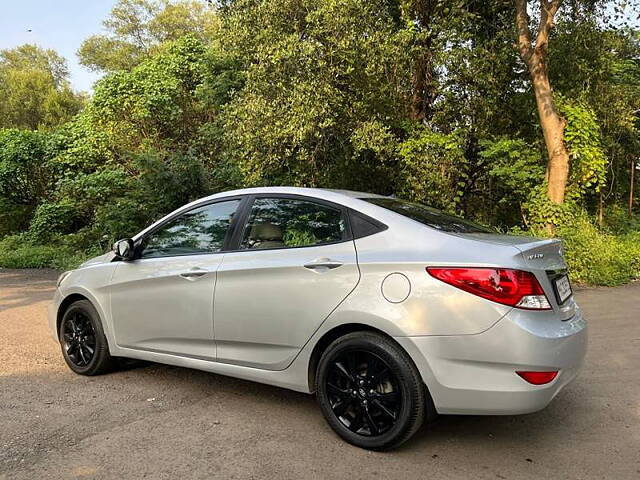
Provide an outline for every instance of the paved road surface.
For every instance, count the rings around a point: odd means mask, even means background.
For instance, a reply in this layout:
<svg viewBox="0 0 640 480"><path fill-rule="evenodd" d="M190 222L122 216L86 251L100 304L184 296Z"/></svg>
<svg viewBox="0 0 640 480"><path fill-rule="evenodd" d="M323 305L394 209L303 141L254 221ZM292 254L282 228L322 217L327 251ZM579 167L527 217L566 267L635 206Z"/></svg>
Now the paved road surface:
<svg viewBox="0 0 640 480"><path fill-rule="evenodd" d="M287 478L410 479L414 478L445 479L640 479L640 283L615 289L580 290L578 297L590 321L590 347L585 368L576 382L563 391L545 411L525 416L503 417L441 417L435 424L425 427L397 452L371 453L345 444L330 431L311 396L267 386L181 368L150 364L91 379L74 375L65 366L54 341L50 338L45 321L46 305L54 290L55 271L0 271L0 479L87 478L223 478Z"/></svg>

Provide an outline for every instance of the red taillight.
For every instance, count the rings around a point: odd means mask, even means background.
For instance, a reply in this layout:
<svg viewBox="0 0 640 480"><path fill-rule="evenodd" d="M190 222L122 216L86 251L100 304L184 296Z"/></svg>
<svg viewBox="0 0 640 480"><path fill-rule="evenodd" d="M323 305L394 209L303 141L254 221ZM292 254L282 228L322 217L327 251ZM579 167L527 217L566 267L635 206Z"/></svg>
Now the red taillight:
<svg viewBox="0 0 640 480"><path fill-rule="evenodd" d="M494 268L427 267L428 273L435 278L465 291L495 302L519 308L535 310L547 310L551 308L547 298L535 275L529 272L519 270Z"/></svg>
<svg viewBox="0 0 640 480"><path fill-rule="evenodd" d="M541 385L549 383L555 379L558 374L558 371L532 372L533 371L515 371L519 376L528 382L535 385Z"/></svg>

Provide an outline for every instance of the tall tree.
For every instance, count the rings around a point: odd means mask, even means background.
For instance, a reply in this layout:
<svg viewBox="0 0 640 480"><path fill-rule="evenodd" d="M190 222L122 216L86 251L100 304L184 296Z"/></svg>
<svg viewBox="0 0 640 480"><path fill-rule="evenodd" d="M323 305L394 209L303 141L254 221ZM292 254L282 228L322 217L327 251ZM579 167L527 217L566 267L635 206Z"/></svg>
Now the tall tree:
<svg viewBox="0 0 640 480"><path fill-rule="evenodd" d="M0 128L20 128L35 129L39 127L52 127L67 121L80 110L84 101L83 96L74 92L69 85L66 61L54 51L43 49L35 45L26 44L15 48L0 51Z"/></svg>
<svg viewBox="0 0 640 480"><path fill-rule="evenodd" d="M548 66L548 51L549 37L554 24L555 15L562 4L562 0L539 0L539 18L536 31L532 32L530 25L530 19L527 0L515 0L518 47L522 59L526 65L530 76L535 97L541 127L544 137L548 158L546 178L548 183L547 192L549 199L555 203L563 203L569 172L569 153L564 142L564 132L566 121L560 114L553 96L553 90L549 81Z"/></svg>
<svg viewBox="0 0 640 480"><path fill-rule="evenodd" d="M101 35L94 35L85 40L78 51L80 63L95 71L111 72L131 69L154 54L164 44L189 34L193 35L201 41L208 42L216 30L219 22L215 8L207 2L200 0L119 0L103 24L108 33Z"/></svg>

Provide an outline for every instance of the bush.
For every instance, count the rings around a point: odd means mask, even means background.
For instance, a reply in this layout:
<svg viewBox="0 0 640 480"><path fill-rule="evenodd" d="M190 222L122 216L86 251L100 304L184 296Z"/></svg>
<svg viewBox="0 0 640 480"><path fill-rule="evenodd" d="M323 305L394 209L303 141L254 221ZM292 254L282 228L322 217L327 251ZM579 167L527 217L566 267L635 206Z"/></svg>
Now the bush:
<svg viewBox="0 0 640 480"><path fill-rule="evenodd" d="M567 259L573 281L580 284L613 286L623 284L640 277L640 231L618 236L601 231L584 215L579 215L571 223L558 228L556 235L564 240Z"/></svg>
<svg viewBox="0 0 640 480"><path fill-rule="evenodd" d="M34 245L29 242L25 235L12 235L0 240L0 266L7 268L51 268L59 270L65 270L76 268L87 259L102 253L96 250L88 251L75 249L61 241L58 245L54 241L49 245Z"/></svg>

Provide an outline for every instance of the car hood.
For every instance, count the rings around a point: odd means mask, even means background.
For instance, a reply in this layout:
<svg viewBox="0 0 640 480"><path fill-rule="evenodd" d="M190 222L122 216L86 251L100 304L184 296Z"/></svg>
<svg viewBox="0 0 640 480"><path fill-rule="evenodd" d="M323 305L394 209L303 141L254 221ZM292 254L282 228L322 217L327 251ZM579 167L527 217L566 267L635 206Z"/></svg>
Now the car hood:
<svg viewBox="0 0 640 480"><path fill-rule="evenodd" d="M111 262L116 255L112 252L108 252L104 254L90 259L81 264L79 268L82 268Z"/></svg>

